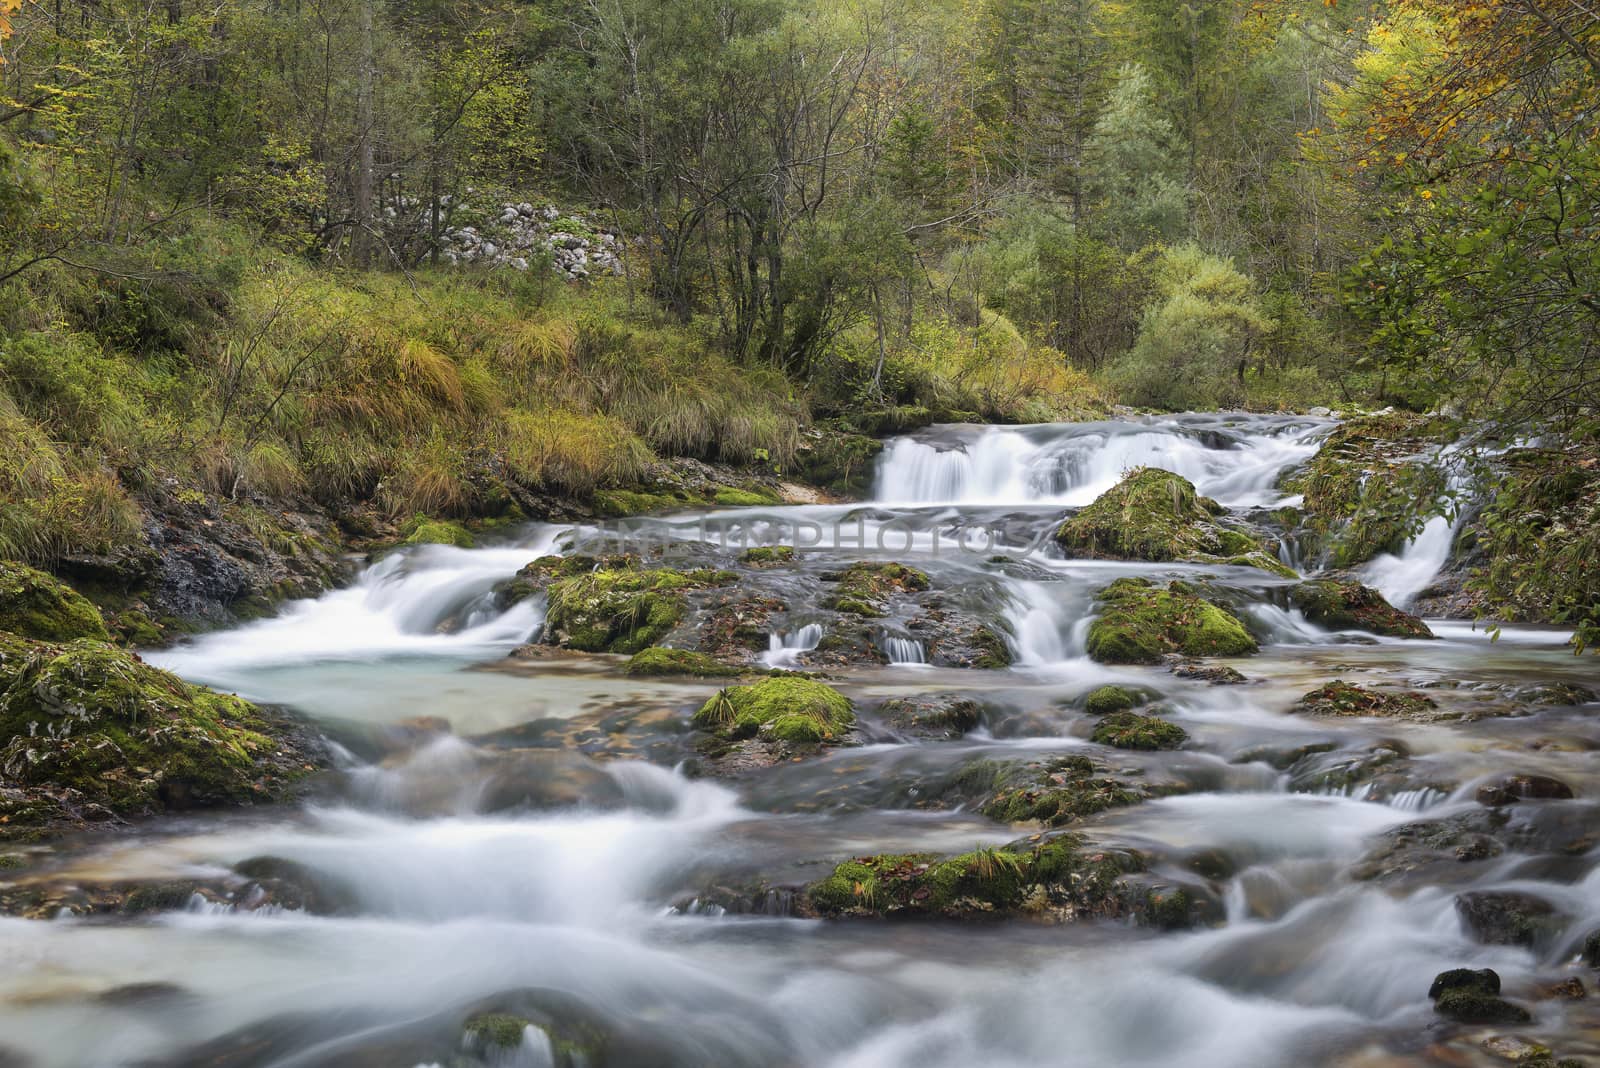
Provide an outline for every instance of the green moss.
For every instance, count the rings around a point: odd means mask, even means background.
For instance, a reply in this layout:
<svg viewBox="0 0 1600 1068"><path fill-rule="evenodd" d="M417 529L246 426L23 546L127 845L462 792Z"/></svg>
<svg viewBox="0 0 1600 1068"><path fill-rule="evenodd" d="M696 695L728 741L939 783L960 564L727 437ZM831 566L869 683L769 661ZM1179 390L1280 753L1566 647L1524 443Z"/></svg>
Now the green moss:
<svg viewBox="0 0 1600 1068"><path fill-rule="evenodd" d="M686 572L669 569L644 570L627 568L588 571L553 581L547 588L546 633L567 647L592 652L607 651L633 653L658 643L679 623L685 610L683 592L728 582L730 573L701 570Z"/></svg>
<svg viewBox="0 0 1600 1068"><path fill-rule="evenodd" d="M21 564L0 561L0 629L25 637L49 641L67 641L78 638L90 638L106 641L111 639L100 613L91 602L60 581L45 573Z"/></svg>
<svg viewBox="0 0 1600 1068"><path fill-rule="evenodd" d="M1144 797L1118 780L1100 774L1088 757L1074 755L1045 762L1019 785L1001 788L983 804L982 813L990 818L1009 823L1038 822L1050 826L1062 826L1106 809L1139 803Z"/></svg>
<svg viewBox="0 0 1600 1068"><path fill-rule="evenodd" d="M708 700L694 716L695 725L727 737L749 737L758 733L779 741L812 743L835 740L854 724L854 713L850 700L824 683L801 677L783 676L769 678L750 685L728 687Z"/></svg>
<svg viewBox="0 0 1600 1068"><path fill-rule="evenodd" d="M838 595L825 598L821 601L821 606L827 609L847 614L855 615L865 618L880 618L886 615L886 611L873 602L859 597L846 595Z"/></svg>
<svg viewBox="0 0 1600 1068"><path fill-rule="evenodd" d="M721 677L738 675L741 669L722 664L705 654L687 650L653 646L636 653L627 663L626 673L636 676L665 676L678 675L702 677Z"/></svg>
<svg viewBox="0 0 1600 1068"><path fill-rule="evenodd" d="M479 1052L486 1052L516 1048L522 1044L526 1029L532 1025L530 1021L522 1017L506 1013L481 1013L468 1019L463 1026L463 1041L469 1049Z"/></svg>
<svg viewBox="0 0 1600 1068"><path fill-rule="evenodd" d="M789 546L765 546L750 548L740 555L740 560L745 563L760 567L781 565L793 562L796 557L796 550Z"/></svg>
<svg viewBox="0 0 1600 1068"><path fill-rule="evenodd" d="M1414 461L1416 454L1438 444L1441 428L1418 416L1396 415L1350 420L1331 433L1299 479L1304 491L1308 527L1327 553L1329 566L1340 568L1356 566L1383 552L1398 552L1419 525L1424 507L1445 489L1445 476L1438 468Z"/></svg>
<svg viewBox="0 0 1600 1068"><path fill-rule="evenodd" d="M2 652L11 682L0 696L0 738L11 739L0 753L0 770L24 786L68 787L119 814L272 798L297 772L259 763L276 749L254 707L241 699L192 686L105 643L82 639L60 646L34 642L20 659L13 645Z"/></svg>
<svg viewBox="0 0 1600 1068"><path fill-rule="evenodd" d="M1472 989L1456 988L1443 992L1435 1002L1435 1010L1438 1014L1459 1022L1476 1024L1497 1023L1521 1023L1530 1021L1532 1017L1525 1009L1499 997Z"/></svg>
<svg viewBox="0 0 1600 1068"><path fill-rule="evenodd" d="M1103 715L1108 713L1132 709L1138 703L1130 690L1121 686L1107 685L1098 688L1087 695L1084 701L1085 712L1095 715Z"/></svg>
<svg viewBox="0 0 1600 1068"><path fill-rule="evenodd" d="M762 491L724 487L716 491L714 501L717 505L739 507L755 507L780 504L781 500L774 494Z"/></svg>
<svg viewBox="0 0 1600 1068"><path fill-rule="evenodd" d="M1225 511L1217 502L1198 495L1193 484L1175 473L1156 468L1140 468L1057 527L1056 540L1069 554L1099 558L1162 561L1197 561L1257 566L1281 574L1283 569L1260 538L1217 521Z"/></svg>
<svg viewBox="0 0 1600 1068"><path fill-rule="evenodd" d="M1383 635L1411 638L1433 638L1432 632L1419 618L1394 608L1375 590L1354 581L1317 580L1301 583L1289 589L1290 602L1302 611L1308 620L1319 625L1336 629L1360 629Z"/></svg>
<svg viewBox="0 0 1600 1068"><path fill-rule="evenodd" d="M824 425L817 428L815 436L797 452L794 463L796 471L805 481L846 496L862 495L871 488L875 459L884 447L884 443L874 438L852 432L842 425Z"/></svg>
<svg viewBox="0 0 1600 1068"><path fill-rule="evenodd" d="M1237 618L1220 606L1200 596L1196 588L1177 581L1162 590L1147 579L1119 579L1100 592L1101 613L1090 626L1087 644L1090 657L1104 663L1151 664L1174 652L1189 656L1236 656L1257 652L1258 644Z"/></svg>
<svg viewBox="0 0 1600 1068"><path fill-rule="evenodd" d="M1264 551L1253 551L1241 556L1237 556L1221 561L1231 566L1252 567L1284 578L1295 579L1300 576L1294 569L1283 563L1276 557Z"/></svg>
<svg viewBox="0 0 1600 1068"><path fill-rule="evenodd" d="M665 494L624 490L607 490L594 493L590 503L598 515L614 518L678 510L703 501L692 501L685 496L676 496Z"/></svg>
<svg viewBox="0 0 1600 1068"><path fill-rule="evenodd" d="M1124 749L1147 750L1174 749L1182 745L1188 738L1187 732L1177 725L1156 717L1140 715L1129 711L1109 713L1097 724L1090 738L1096 743Z"/></svg>
<svg viewBox="0 0 1600 1068"><path fill-rule="evenodd" d="M829 876L805 888L805 900L812 911L824 916L865 916L923 918L965 918L994 917L1057 909L1070 916L1142 914L1147 894L1125 884L1122 877L1142 869L1142 859L1132 853L1084 849L1081 839L1064 834L1043 842L980 849L948 858L930 854L890 854L853 858L838 865Z"/></svg>
<svg viewBox="0 0 1600 1068"><path fill-rule="evenodd" d="M1335 680L1304 695L1295 707L1295 711L1308 715L1407 718L1430 718L1437 707L1432 699L1423 694L1414 692L1380 692Z"/></svg>
<svg viewBox="0 0 1600 1068"><path fill-rule="evenodd" d="M476 544L473 535L461 524L451 521L417 517L405 527L406 536L403 543L408 545L431 544L447 545L462 548L472 548Z"/></svg>
<svg viewBox="0 0 1600 1068"><path fill-rule="evenodd" d="M1013 662L1010 646L996 630L987 626L981 626L974 631L973 642L980 652L972 666L981 669L999 670L1010 666Z"/></svg>

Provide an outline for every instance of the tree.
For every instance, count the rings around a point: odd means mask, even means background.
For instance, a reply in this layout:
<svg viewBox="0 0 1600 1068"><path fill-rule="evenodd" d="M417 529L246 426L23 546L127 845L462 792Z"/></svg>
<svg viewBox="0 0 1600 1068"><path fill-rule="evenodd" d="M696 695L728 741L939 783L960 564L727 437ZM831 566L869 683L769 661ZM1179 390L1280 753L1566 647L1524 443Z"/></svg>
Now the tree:
<svg viewBox="0 0 1600 1068"><path fill-rule="evenodd" d="M1153 241L1175 241L1185 233L1187 219L1187 190L1184 182L1186 147L1157 105L1154 85L1147 72L1136 63L1123 66L1085 149L1091 176L1089 185L1097 211L1092 231L1131 251Z"/></svg>

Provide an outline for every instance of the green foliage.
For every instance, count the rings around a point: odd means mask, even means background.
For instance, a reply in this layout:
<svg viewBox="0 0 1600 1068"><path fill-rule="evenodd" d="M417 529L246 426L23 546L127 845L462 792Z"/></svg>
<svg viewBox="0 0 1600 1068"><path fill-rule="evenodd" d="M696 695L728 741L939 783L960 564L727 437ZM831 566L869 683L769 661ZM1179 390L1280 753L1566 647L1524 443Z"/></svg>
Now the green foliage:
<svg viewBox="0 0 1600 1068"><path fill-rule="evenodd" d="M1086 146L1090 175L1089 190L1098 203L1100 224L1112 241L1130 252L1153 242L1179 241L1185 234L1188 214L1186 176L1188 147L1158 107L1156 88L1146 69L1137 64L1127 64L1118 73L1116 82Z"/></svg>
<svg viewBox="0 0 1600 1068"><path fill-rule="evenodd" d="M1160 251L1154 269L1158 299L1144 311L1134 348L1109 371L1124 401L1167 410L1201 409L1234 406L1244 402L1245 375L1252 346L1276 327L1263 313L1250 280L1225 259L1206 254L1195 245L1186 245Z"/></svg>

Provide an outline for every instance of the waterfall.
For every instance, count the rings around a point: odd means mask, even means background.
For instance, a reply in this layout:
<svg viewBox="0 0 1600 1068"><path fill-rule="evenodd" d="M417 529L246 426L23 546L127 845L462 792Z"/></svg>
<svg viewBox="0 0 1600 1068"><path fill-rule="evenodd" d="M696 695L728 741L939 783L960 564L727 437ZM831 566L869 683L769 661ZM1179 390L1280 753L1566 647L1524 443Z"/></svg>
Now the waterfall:
<svg viewBox="0 0 1600 1068"><path fill-rule="evenodd" d="M1282 497L1274 488L1281 472L1312 457L1331 424L1321 419L1252 419L1247 429L1215 416L1188 415L1138 422L1067 424L1028 427L942 428L894 440L879 457L874 496L878 502L900 504L1018 505L1023 504L1078 506L1089 503L1135 467L1152 466L1172 471L1192 481L1200 492L1233 507L1276 505Z"/></svg>
<svg viewBox="0 0 1600 1068"><path fill-rule="evenodd" d="M769 648L761 660L766 666L775 668L791 666L798 662L798 658L801 653L813 650L818 646L824 634L823 626L814 623L805 625L788 633L772 632L769 637Z"/></svg>
<svg viewBox="0 0 1600 1068"><path fill-rule="evenodd" d="M928 662L926 650L922 642L912 638L896 636L885 636L882 640L882 647L890 665L926 665Z"/></svg>

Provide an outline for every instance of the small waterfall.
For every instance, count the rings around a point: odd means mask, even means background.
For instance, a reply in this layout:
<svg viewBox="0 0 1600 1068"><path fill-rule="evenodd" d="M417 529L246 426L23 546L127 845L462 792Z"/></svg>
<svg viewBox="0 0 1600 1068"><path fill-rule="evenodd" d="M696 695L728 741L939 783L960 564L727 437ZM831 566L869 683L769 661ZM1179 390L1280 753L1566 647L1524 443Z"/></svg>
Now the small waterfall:
<svg viewBox="0 0 1600 1068"><path fill-rule="evenodd" d="M1281 472L1313 456L1329 424L1318 420L1256 421L1248 432L1215 417L1190 415L1137 423L1063 424L1030 427L940 428L938 437L912 435L894 440L879 458L874 496L878 502L909 504L1020 504L1085 505L1117 483L1130 468L1157 466L1188 478L1203 493L1233 507L1268 506L1283 497L1274 488Z"/></svg>
<svg viewBox="0 0 1600 1068"><path fill-rule="evenodd" d="M1284 644L1311 644L1326 643L1334 640L1330 633L1309 622L1300 609L1286 609L1270 604L1255 604L1247 607L1246 611L1259 624L1259 628L1269 642Z"/></svg>
<svg viewBox="0 0 1600 1068"><path fill-rule="evenodd" d="M882 647L890 665L926 665L928 661L925 647L921 641L911 638L895 636L885 636L882 640Z"/></svg>
<svg viewBox="0 0 1600 1068"><path fill-rule="evenodd" d="M1076 603L1068 594L1075 591L1066 585L1019 581L1011 584L1009 601L1003 614L1010 631L1010 639L1015 660L1019 666L1037 667L1063 662L1083 652L1081 643L1084 631L1078 624L1087 618L1087 604Z"/></svg>
<svg viewBox="0 0 1600 1068"><path fill-rule="evenodd" d="M237 629L207 635L191 643L147 655L152 662L181 674L215 675L239 670L322 661L355 661L407 655L480 656L524 642L542 626L544 607L538 599L521 602L503 611L494 604L493 588L532 560L550 554L566 528L541 527L517 546L470 549L430 545L393 552L362 572L351 586L286 604L278 615Z"/></svg>
<svg viewBox="0 0 1600 1068"><path fill-rule="evenodd" d="M1447 563L1457 530L1457 523L1445 516L1435 516L1427 521L1422 530L1397 554L1382 554L1368 563L1363 572L1364 580L1397 607L1405 609L1432 583Z"/></svg>
<svg viewBox="0 0 1600 1068"><path fill-rule="evenodd" d="M800 654L816 649L825 633L822 625L811 623L787 633L772 632L769 637L769 649L761 659L766 666L775 668L791 666L797 663Z"/></svg>

